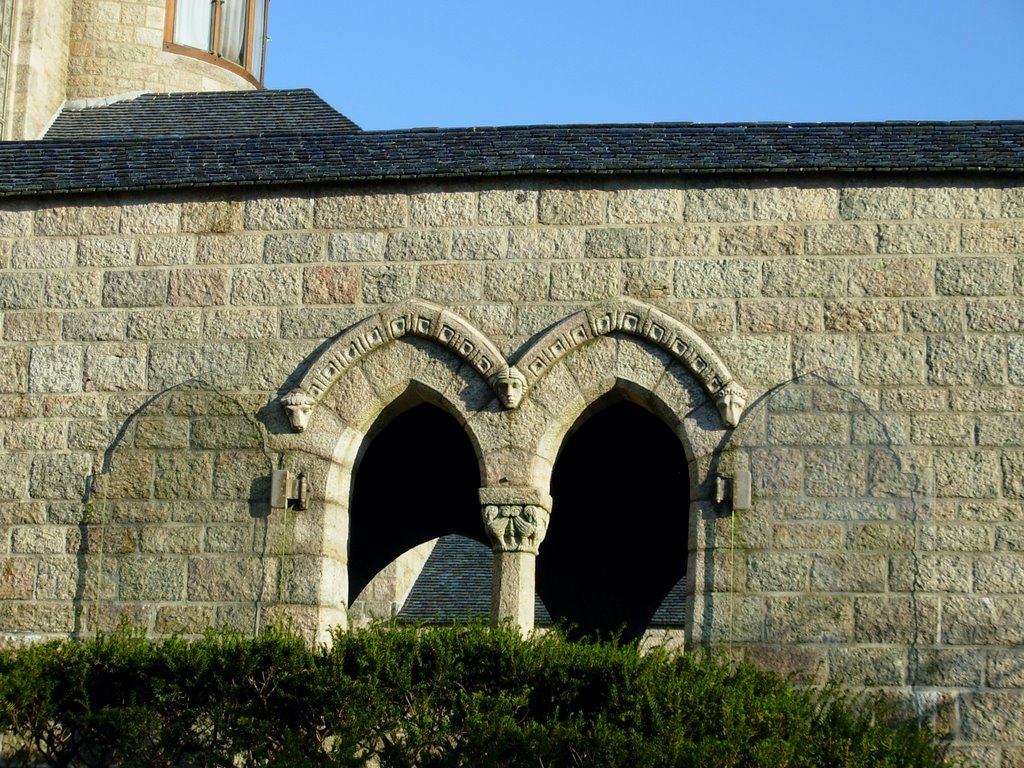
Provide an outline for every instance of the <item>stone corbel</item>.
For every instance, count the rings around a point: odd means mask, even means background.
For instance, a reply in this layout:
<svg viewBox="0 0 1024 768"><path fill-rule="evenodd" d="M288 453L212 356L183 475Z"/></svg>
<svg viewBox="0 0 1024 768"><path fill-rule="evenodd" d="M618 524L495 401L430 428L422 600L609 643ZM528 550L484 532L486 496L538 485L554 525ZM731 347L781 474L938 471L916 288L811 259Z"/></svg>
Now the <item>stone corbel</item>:
<svg viewBox="0 0 1024 768"><path fill-rule="evenodd" d="M316 402L314 398L301 389L293 389L279 399L284 410L294 431L301 432L305 430L308 425L309 419Z"/></svg>
<svg viewBox="0 0 1024 768"><path fill-rule="evenodd" d="M747 401L747 391L734 381L722 387L716 394L715 398L717 407L724 424L729 428L734 428L738 425Z"/></svg>
<svg viewBox="0 0 1024 768"><path fill-rule="evenodd" d="M491 380L491 385L503 406L507 409L516 409L522 401L527 385L526 377L514 366L505 366Z"/></svg>

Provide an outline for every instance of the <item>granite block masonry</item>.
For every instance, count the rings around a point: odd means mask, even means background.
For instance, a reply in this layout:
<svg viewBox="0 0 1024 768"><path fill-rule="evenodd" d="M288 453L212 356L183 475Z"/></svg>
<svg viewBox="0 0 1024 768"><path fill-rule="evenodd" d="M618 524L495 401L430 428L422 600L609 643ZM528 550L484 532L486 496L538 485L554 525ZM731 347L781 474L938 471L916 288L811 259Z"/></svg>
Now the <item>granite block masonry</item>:
<svg viewBox="0 0 1024 768"><path fill-rule="evenodd" d="M254 90L262 60L246 70L176 39L174 16L191 5L170 0L14 0L0 23L0 46L11 53L0 119L0 157L0 643L83 636L127 622L155 637L227 626L246 633L285 623L311 639L380 618L399 617L414 587L453 618L472 605L528 630L553 618L756 663L813 684L829 681L880 693L949 736L954 750L985 768L1024 765L1024 436L1024 123L943 123L558 126L365 132L310 92ZM435 557L476 551L489 573Z"/></svg>
<svg viewBox="0 0 1024 768"><path fill-rule="evenodd" d="M559 513L551 482L566 437L610 402L632 402L656 415L686 448L678 513L686 516L686 615L669 633L691 647L704 646L806 676L884 692L923 717L935 716L963 754L1005 766L1024 748L1024 733L1013 718L992 718L1021 688L1013 665L1024 663L1024 440L1021 436L1024 372L1024 205L1016 177L891 175L862 177L637 180L630 178L416 181L15 197L0 213L0 621L4 642L90 633L127 617L153 635L199 632L210 624L248 631L287 621L310 636L398 611L428 556L432 538L408 543L352 597L358 474L367 448L403 410L427 402L450 416L472 445L478 522L494 552L493 615L533 626L536 568ZM270 477L279 468L303 477L307 508L269 511ZM615 527L646 526L658 538L659 518L624 510L599 549L577 555L613 563L622 556ZM731 479L739 468L751 471L751 509L733 511L729 495L716 500L716 477ZM421 434L390 462L391 483L437 446ZM601 473L615 474L618 454L646 449L628 435L610 435Z"/></svg>

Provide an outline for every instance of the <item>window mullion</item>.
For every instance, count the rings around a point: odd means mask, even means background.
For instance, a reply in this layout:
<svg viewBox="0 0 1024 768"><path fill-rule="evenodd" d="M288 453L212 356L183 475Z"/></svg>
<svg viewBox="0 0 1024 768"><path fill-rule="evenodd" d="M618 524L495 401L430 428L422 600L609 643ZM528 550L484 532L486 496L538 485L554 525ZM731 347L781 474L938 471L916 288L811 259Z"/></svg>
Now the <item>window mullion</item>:
<svg viewBox="0 0 1024 768"><path fill-rule="evenodd" d="M211 34L211 53L219 57L220 52L221 17L224 0L211 0L213 7L213 26Z"/></svg>
<svg viewBox="0 0 1024 768"><path fill-rule="evenodd" d="M266 63L266 50L270 0L255 0L255 2L260 4L259 26L254 27L254 35L258 35L258 39L254 38L253 46L259 45L259 56L254 69L258 69L257 78L261 85L264 80L264 74ZM255 47L253 48L255 57Z"/></svg>
<svg viewBox="0 0 1024 768"><path fill-rule="evenodd" d="M166 24L165 25L165 41L169 40L173 41L174 37L175 24L177 11L177 3L173 0L166 0L165 7Z"/></svg>
<svg viewBox="0 0 1024 768"><path fill-rule="evenodd" d="M244 66L248 71L252 71L253 50L253 46L255 42L254 33L255 11L255 4L256 0L248 0L248 4L245 39L245 59Z"/></svg>

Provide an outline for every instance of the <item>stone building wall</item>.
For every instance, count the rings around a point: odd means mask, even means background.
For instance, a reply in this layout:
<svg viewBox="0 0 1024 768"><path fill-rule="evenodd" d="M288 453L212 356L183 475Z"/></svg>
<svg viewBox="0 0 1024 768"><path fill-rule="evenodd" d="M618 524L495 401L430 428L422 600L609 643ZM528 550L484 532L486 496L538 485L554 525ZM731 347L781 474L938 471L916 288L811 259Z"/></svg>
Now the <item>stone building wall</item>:
<svg viewBox="0 0 1024 768"><path fill-rule="evenodd" d="M345 621L347 518L352 471L366 436L391 402L411 397L437 403L461 422L481 460L481 504L502 525L506 509L550 508L547 485L562 439L588 406L612 390L650 410L676 431L690 458L689 542L687 640L788 672L886 691L951 733L960 750L987 766L1024 765L1024 316L1024 188L997 177L814 177L796 181L749 177L740 182L605 180L322 188L35 198L3 202L0 225L0 625L6 643L89 632L127 618L153 633L198 632L210 624L248 629L287 620L312 636ZM521 619L532 582L532 544L521 541L496 553L500 614ZM281 466L305 473L310 495L307 510L268 510L269 475ZM745 468L752 473L752 504L741 511L715 501L715 474L734 477ZM711 372L747 390L737 427L722 422ZM491 372L516 363L527 385L518 408L501 407ZM279 399L299 387L317 403L303 432L293 430ZM609 530L604 559L615 559L615 530Z"/></svg>

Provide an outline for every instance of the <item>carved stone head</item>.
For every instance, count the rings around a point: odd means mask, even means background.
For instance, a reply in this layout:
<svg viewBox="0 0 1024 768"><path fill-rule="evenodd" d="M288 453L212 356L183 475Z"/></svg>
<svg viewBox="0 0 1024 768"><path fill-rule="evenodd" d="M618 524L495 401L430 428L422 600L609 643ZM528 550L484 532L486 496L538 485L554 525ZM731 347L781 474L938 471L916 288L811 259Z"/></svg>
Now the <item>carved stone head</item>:
<svg viewBox="0 0 1024 768"><path fill-rule="evenodd" d="M313 397L300 389L294 389L282 396L279 400L283 406L294 431L301 432L305 430L316 401Z"/></svg>
<svg viewBox="0 0 1024 768"><path fill-rule="evenodd" d="M514 367L505 367L496 374L493 380L492 385L502 404L507 408L514 409L521 403L526 385L526 380L524 375Z"/></svg>
<svg viewBox="0 0 1024 768"><path fill-rule="evenodd" d="M746 402L747 392L735 382L731 382L719 391L716 398L716 404L724 424L731 429L738 426Z"/></svg>

